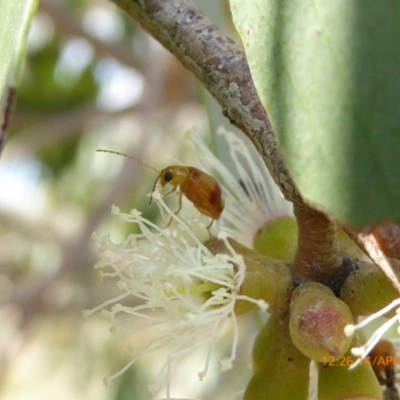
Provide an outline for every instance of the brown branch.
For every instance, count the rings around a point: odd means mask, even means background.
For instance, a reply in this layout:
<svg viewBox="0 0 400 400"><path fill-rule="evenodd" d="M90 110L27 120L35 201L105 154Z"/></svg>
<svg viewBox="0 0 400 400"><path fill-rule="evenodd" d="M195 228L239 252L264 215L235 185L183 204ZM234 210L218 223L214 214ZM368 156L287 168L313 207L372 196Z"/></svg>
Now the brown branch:
<svg viewBox="0 0 400 400"><path fill-rule="evenodd" d="M298 237L298 247L293 272L296 282L315 281L328 284L338 271L339 266L342 264L342 257L339 253L339 247L336 232L336 224L331 221L321 213L312 209L295 205L294 210L298 225L299 232Z"/></svg>
<svg viewBox="0 0 400 400"><path fill-rule="evenodd" d="M266 112L259 99L243 49L219 30L217 26L207 19L193 3L187 0L111 0L124 10L173 54L195 75L222 106L224 115L250 138L286 199L294 203L295 213L300 226L300 235L305 234L304 239L299 238L299 249L294 268L294 274L302 281L307 280L312 276L314 280L325 281L340 265L334 224L321 212L314 210L304 203L284 164L272 127ZM309 240L318 239L317 246L302 248ZM315 273L310 274L308 268L312 265ZM313 220L307 222L311 214ZM324 251L320 253L322 242Z"/></svg>

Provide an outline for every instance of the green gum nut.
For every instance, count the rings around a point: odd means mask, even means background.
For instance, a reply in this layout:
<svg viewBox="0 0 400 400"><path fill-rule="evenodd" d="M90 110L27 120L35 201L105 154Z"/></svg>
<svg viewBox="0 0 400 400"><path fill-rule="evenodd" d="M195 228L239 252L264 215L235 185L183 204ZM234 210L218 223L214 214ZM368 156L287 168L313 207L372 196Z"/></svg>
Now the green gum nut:
<svg viewBox="0 0 400 400"><path fill-rule="evenodd" d="M282 261L276 260L263 256L257 252L231 239L230 244L238 254L242 254L246 269L245 279L238 294L257 300L261 299L268 303L268 312L272 314L279 312L284 309L287 309L291 294L294 287L291 273L288 267ZM212 238L204 244L213 254L230 254L223 241L216 238ZM238 314L242 314L259 310L259 306L246 300L237 300L234 311Z"/></svg>
<svg viewBox="0 0 400 400"><path fill-rule="evenodd" d="M244 295L253 299L261 299L268 303L268 312L272 314L279 312L288 306L290 295L294 287L291 274L289 270L285 265L280 263L264 264L247 257L243 255L246 266L245 279L240 290L239 294ZM258 306L246 300L237 300L234 311L238 314L259 310Z"/></svg>
<svg viewBox="0 0 400 400"><path fill-rule="evenodd" d="M306 357L294 346L289 333L287 316L280 314L271 316L267 323L266 328L261 331L255 342L253 349L253 364L255 367L255 372L250 380L245 392L243 400L308 400L309 372L309 368L310 360Z"/></svg>
<svg viewBox="0 0 400 400"><path fill-rule="evenodd" d="M290 304L290 315L289 328L292 339L297 348L304 354L313 360L320 362L324 362L331 358L336 359L341 356L349 349L352 339L344 334L344 328L349 324L354 324L354 320L351 312L349 308L344 302L337 298L329 288L319 283L309 282L297 287L293 292Z"/></svg>
<svg viewBox="0 0 400 400"><path fill-rule="evenodd" d="M323 364L319 364L318 385L318 400L378 400L382 399L382 391L370 365L365 362L350 370L349 368L356 360L349 350L344 356L335 361L330 361ZM352 346L358 346L354 342Z"/></svg>
<svg viewBox="0 0 400 400"><path fill-rule="evenodd" d="M359 269L351 273L343 285L340 293L340 297L350 308L354 316L362 316L369 315L378 311L386 306L394 300L398 298L398 294L381 271L371 263L363 262L358 262Z"/></svg>
<svg viewBox="0 0 400 400"><path fill-rule="evenodd" d="M253 371L257 371L261 366L264 359L269 349L277 338L276 336L278 331L280 331L283 329L279 325L283 323L282 319L275 315L271 315L267 322L257 335L254 341L252 351L252 355Z"/></svg>
<svg viewBox="0 0 400 400"><path fill-rule="evenodd" d="M292 262L294 259L297 247L297 242L298 232L297 223L294 217L290 217L284 216L268 222L256 233L254 240L254 249L263 255L288 262Z"/></svg>

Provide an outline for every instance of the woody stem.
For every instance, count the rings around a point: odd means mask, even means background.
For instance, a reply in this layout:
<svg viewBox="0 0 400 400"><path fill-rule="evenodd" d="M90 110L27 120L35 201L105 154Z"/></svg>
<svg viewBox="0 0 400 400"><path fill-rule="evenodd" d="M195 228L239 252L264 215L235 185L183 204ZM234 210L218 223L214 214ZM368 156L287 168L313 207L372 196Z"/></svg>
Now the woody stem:
<svg viewBox="0 0 400 400"><path fill-rule="evenodd" d="M298 241L298 246L293 269L293 274L296 282L314 281L327 284L337 271L342 263L342 258L339 252L336 230L336 224L330 220L323 214L308 207L303 207L300 205L294 205L294 211L298 225L299 230Z"/></svg>

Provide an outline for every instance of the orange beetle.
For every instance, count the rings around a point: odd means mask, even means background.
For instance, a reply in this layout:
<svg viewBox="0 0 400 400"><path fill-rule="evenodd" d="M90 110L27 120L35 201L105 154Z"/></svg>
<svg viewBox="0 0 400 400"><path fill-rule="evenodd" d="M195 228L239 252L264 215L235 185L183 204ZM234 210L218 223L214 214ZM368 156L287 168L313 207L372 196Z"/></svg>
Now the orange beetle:
<svg viewBox="0 0 400 400"><path fill-rule="evenodd" d="M179 213L182 207L182 195L184 194L188 200L192 202L195 208L202 213L211 218L211 221L207 229L212 225L213 221L219 219L224 208L224 202L221 188L217 180L208 174L194 167L188 166L181 166L173 165L162 169L153 186L153 192L159 180L163 190L168 183L173 187L172 190L163 196L164 197L174 192L179 188L179 207L175 214Z"/></svg>
<svg viewBox="0 0 400 400"><path fill-rule="evenodd" d="M175 192L179 189L179 194L178 201L179 205L178 210L174 213L177 215L180 211L182 207L182 195L185 195L188 200L192 202L195 208L203 214L211 218L211 222L207 227L208 230L214 221L219 219L224 208L224 200L222 196L222 192L221 187L216 179L210 175L192 166L187 166L171 165L159 171L153 167L136 158L119 152L107 150L96 150L99 151L122 155L137 161L159 173L153 185L152 192L153 193L159 181L162 191L168 184L172 186L172 190L162 196L165 197ZM168 227L172 221L172 217L167 225ZM149 202L152 203L152 195Z"/></svg>

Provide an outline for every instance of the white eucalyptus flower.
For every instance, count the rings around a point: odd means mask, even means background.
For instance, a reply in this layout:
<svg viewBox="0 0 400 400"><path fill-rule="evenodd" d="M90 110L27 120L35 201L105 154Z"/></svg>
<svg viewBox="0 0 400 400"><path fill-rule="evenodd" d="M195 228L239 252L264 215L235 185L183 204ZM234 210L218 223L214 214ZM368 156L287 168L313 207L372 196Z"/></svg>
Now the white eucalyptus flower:
<svg viewBox="0 0 400 400"><path fill-rule="evenodd" d="M239 294L244 280L246 268L241 255L237 254L228 241L229 236L251 248L252 238L261 225L273 217L291 214L291 209L272 180L259 155L241 139L232 133L222 131L236 170L232 172L219 161L196 135L191 139L200 157L201 169L218 178L222 187L226 205L221 220L215 221L211 229L213 234L223 240L230 254L212 254L203 243L211 235L207 229L210 220L186 200L177 216L168 206L157 189L152 195L159 208L164 221L161 227L143 218L139 211L133 209L130 214L123 213L114 205L112 212L126 222L136 224L141 233L131 235L122 243L114 243L109 236L93 235L94 241L98 243L105 256L95 265L101 279L114 278L121 294L92 309L83 311L84 318L99 312L110 320L113 332L126 331L133 344L137 334L150 329L157 334L142 347L129 346L133 358L125 367L104 381L108 382L120 375L145 354L164 348L170 349L168 356L162 365L155 383L150 389L155 392L166 375L167 385L166 398L170 399L170 387L171 365L174 360L202 346L206 347L204 367L199 373L200 380L206 375L214 347L227 319L231 318L233 329L230 356L220 362L222 369L229 369L236 356L236 351L239 339L235 303L240 299L255 303L264 311L268 305L263 301ZM165 228L165 224L172 218L172 223Z"/></svg>

